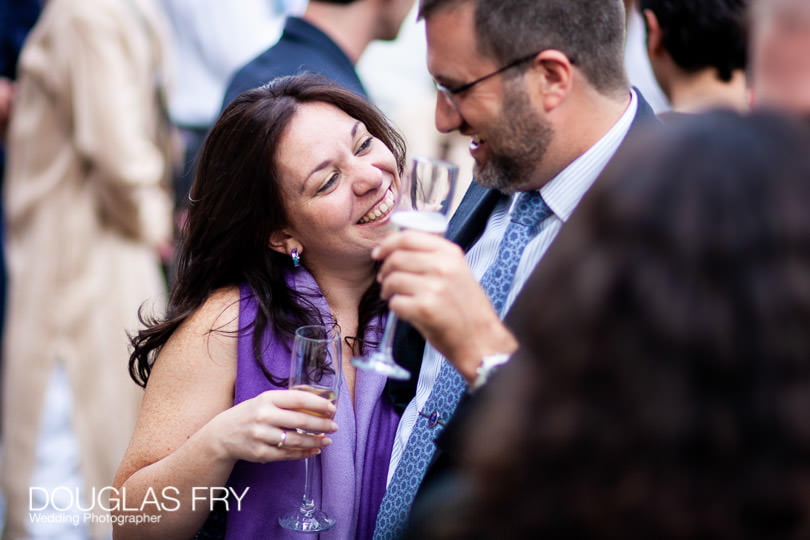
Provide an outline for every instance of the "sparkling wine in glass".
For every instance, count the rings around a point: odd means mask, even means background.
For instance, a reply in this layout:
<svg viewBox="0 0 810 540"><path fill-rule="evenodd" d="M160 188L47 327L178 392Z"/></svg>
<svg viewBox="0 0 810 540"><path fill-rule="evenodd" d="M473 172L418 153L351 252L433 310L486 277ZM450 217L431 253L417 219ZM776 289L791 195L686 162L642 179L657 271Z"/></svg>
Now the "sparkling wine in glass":
<svg viewBox="0 0 810 540"><path fill-rule="evenodd" d="M335 327L318 325L301 326L296 331L293 345L289 383L289 389L305 391L325 398L336 405L340 389L342 353L340 332ZM304 492L300 506L279 518L279 523L283 528L296 531L314 533L325 531L333 527L336 521L327 516L316 504L311 494L311 458L306 458ZM323 417L325 415L306 409L300 409L305 413ZM323 434L297 429L300 433L316 436Z"/></svg>
<svg viewBox="0 0 810 540"><path fill-rule="evenodd" d="M391 217L391 221L399 230L412 229L440 235L446 232L451 207L458 174L458 166L442 160L425 157L416 157L411 160L409 171L401 181L399 201ZM355 357L350 361L358 368L375 372L394 379L407 380L412 375L396 362L393 356L392 347L397 318L393 311L389 311L381 344L378 350L361 357Z"/></svg>

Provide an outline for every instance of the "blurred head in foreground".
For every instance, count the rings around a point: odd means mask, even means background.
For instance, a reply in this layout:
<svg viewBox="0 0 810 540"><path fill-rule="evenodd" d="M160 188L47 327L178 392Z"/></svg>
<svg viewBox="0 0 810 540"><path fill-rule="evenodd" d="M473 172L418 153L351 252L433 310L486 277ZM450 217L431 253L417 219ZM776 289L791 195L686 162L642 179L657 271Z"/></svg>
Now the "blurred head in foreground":
<svg viewBox="0 0 810 540"><path fill-rule="evenodd" d="M749 45L751 57L750 74L755 105L781 108L810 118L810 27L810 3L806 0L753 0L750 12L750 25L751 29Z"/></svg>
<svg viewBox="0 0 810 540"><path fill-rule="evenodd" d="M515 305L511 315L522 347L487 389L463 447L469 452L461 485L436 524L433 537L650 538L810 538L810 287L810 135L799 121L762 112L746 118L725 111L691 119L673 129L654 134L630 148L606 170L527 285L532 300Z"/></svg>

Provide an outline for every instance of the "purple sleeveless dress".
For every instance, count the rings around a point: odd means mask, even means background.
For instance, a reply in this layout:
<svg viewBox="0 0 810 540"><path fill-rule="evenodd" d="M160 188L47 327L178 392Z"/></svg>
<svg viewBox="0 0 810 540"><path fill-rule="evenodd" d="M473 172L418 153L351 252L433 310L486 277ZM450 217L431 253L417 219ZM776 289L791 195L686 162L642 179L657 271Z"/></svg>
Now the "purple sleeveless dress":
<svg viewBox="0 0 810 540"><path fill-rule="evenodd" d="M312 467L312 494L316 502L337 523L332 529L318 535L326 539L363 539L372 537L377 511L384 492L390 454L399 417L382 393L386 381L385 377L358 370L356 374L354 408L344 380L341 387L335 419L340 429L331 436L333 443L318 456L310 460ZM298 460L261 464L242 461L237 462L227 484L240 495L249 487L238 512L232 499L227 518L227 538L240 540L259 539L312 538L317 535L298 533L282 529L278 523L279 516L292 510L300 504L304 485L304 461ZM238 357L234 404L247 400L267 390L280 389L268 381L255 361L252 352L252 332L242 332L238 340ZM263 360L273 375L287 379L290 367L290 344L281 342L268 331L266 336ZM328 306L312 276L302 267L288 276L291 287L306 296L323 313L328 313ZM246 328L255 318L258 304L247 287L241 286L239 328Z"/></svg>

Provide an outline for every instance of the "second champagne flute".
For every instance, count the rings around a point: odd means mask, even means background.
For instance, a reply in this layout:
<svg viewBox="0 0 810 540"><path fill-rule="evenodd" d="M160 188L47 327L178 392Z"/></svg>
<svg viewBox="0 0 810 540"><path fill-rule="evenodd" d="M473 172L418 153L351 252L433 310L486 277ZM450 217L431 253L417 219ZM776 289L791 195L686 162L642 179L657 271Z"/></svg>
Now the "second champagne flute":
<svg viewBox="0 0 810 540"><path fill-rule="evenodd" d="M289 383L289 389L305 391L323 397L336 405L342 379L341 372L342 358L341 337L337 328L319 325L300 326L296 331L293 345ZM327 516L316 504L311 493L311 458L305 458L305 475L304 492L300 506L279 518L279 524L284 528L297 531L314 533L328 530L334 526L335 520ZM313 433L298 428L299 432L311 435L323 435L320 433ZM308 410L300 411L319 416L324 415Z"/></svg>
<svg viewBox="0 0 810 540"><path fill-rule="evenodd" d="M413 157L408 174L402 179L400 201L391 216L391 223L400 230L411 229L442 235L446 232L458 174L458 167L446 161L425 157ZM372 371L390 378L406 380L412 375L396 362L393 356L393 340L397 319L393 311L389 311L381 344L378 350L364 356L352 358L351 363L361 369Z"/></svg>

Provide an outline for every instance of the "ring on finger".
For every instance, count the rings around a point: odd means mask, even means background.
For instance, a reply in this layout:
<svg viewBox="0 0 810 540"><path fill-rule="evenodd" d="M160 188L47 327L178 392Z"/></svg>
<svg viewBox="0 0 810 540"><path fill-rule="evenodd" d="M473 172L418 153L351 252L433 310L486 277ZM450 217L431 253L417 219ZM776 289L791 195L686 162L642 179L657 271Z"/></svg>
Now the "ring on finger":
<svg viewBox="0 0 810 540"><path fill-rule="evenodd" d="M279 441L276 445L279 449L283 448L287 437L287 431L283 430L281 432L281 437Z"/></svg>

